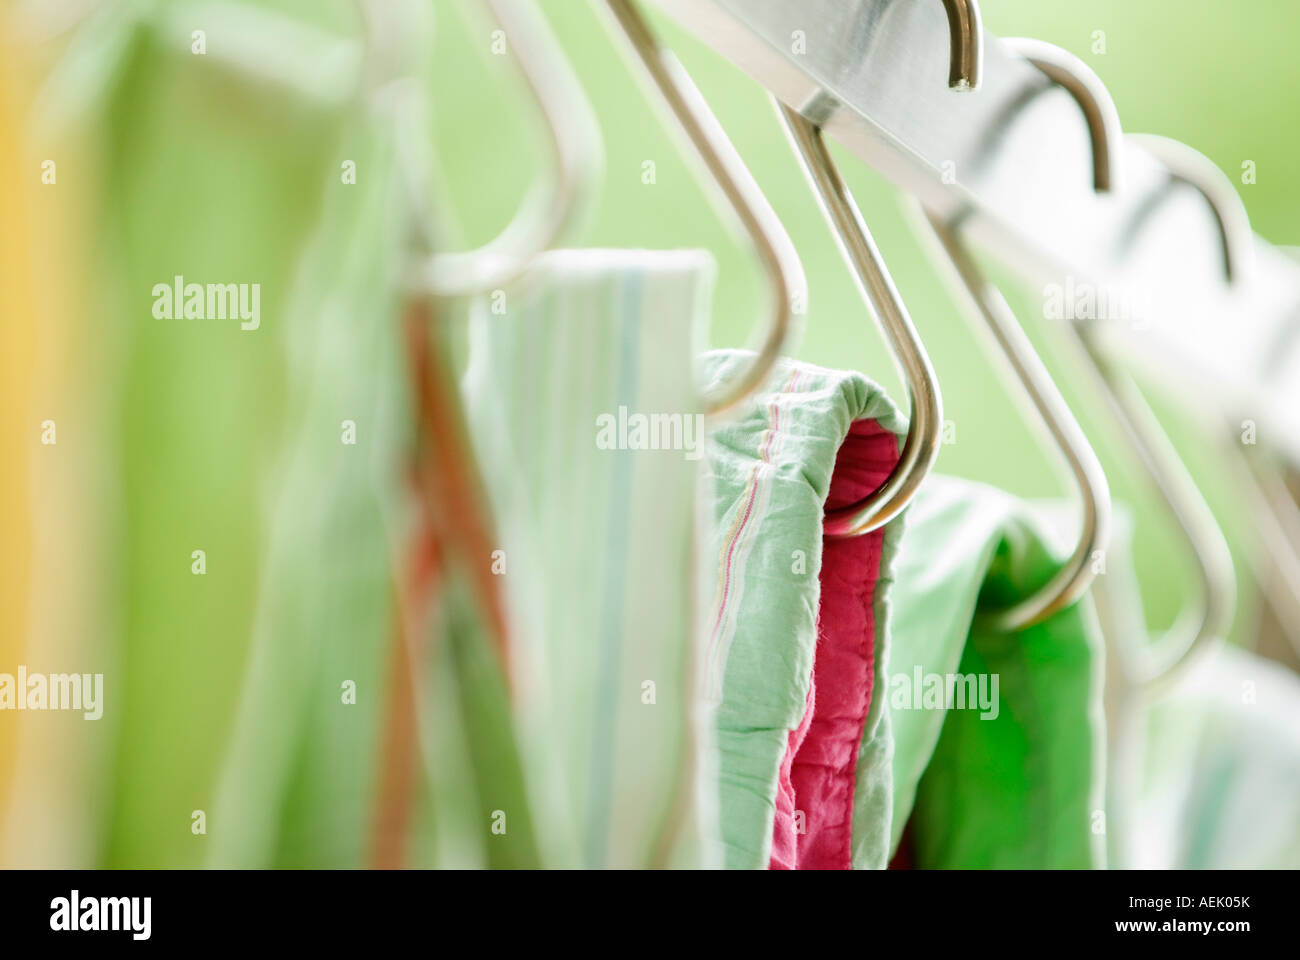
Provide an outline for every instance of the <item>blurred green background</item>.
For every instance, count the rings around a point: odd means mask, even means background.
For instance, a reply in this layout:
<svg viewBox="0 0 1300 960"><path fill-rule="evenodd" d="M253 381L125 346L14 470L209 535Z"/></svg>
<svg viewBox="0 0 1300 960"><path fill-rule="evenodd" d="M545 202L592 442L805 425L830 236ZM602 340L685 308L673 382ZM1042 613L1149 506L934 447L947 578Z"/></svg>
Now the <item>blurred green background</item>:
<svg viewBox="0 0 1300 960"><path fill-rule="evenodd" d="M205 855L189 832L188 810L207 806L242 682L267 527L265 512L286 438L286 372L307 345L289 342L280 320L326 184L337 184L340 159L357 154L346 142L343 101L296 105L195 63L188 48L191 26L206 24L213 62L241 43L237 21L221 21L222 5L124 0L103 5L86 28L49 47L51 84L39 120L81 115L92 148L60 154L60 178L99 182L104 197L88 228L87 265L98 313L87 322L89 396L111 398L93 411L104 427L113 475L96 491L112 574L103 586L126 680L115 758L95 758L115 780L93 807L104 828L97 861L117 866L202 864ZM1127 130L1174 136L1206 154L1236 181L1257 231L1276 244L1298 244L1300 63L1293 55L1300 5L1279 0L1046 3L1037 0L982 0L985 28L1000 36L1036 36L1078 54L1108 83ZM720 263L710 344L747 344L765 292L751 255L715 212L702 177L645 93L589 0L543 0L542 6L594 104L604 135L606 175L580 246L708 248ZM938 469L1036 498L1066 493L1049 454L902 214L896 190L856 159L835 151L930 353L957 441L942 448ZM487 52L491 26L468 0L435 0L435 40L427 66L434 109L441 219L461 246L483 243L510 219L545 153L507 61ZM810 304L797 356L823 365L860 369L901 398L896 375L761 88L651 8L656 28L689 69L791 234L808 275ZM1138 518L1137 561L1152 624L1172 622L1191 571L1172 527L1151 498L1097 398L1040 320L1041 296L990 265L1102 457L1115 499L1130 504ZM263 330L156 323L150 315L152 285L179 272L195 279L261 280ZM1257 611L1243 558L1255 545L1254 521L1242 511L1209 443L1186 420L1186 405L1153 398L1236 550L1242 591L1236 631L1252 630ZM361 19L352 0L262 0L258 4L339 39L360 37ZM270 70L293 70L294 53L271 45L261 57ZM190 550L207 549L208 575L190 576ZM1247 158L1258 165L1258 183L1243 187L1237 174ZM653 187L640 181L645 159L658 167ZM1090 50L1097 30L1107 35L1104 56Z"/></svg>

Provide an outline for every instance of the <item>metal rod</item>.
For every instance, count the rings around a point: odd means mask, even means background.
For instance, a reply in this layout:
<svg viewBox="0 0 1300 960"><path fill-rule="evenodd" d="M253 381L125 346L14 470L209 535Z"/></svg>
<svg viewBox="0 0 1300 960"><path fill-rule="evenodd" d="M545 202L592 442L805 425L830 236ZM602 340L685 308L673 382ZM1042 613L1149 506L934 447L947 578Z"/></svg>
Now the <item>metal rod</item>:
<svg viewBox="0 0 1300 960"><path fill-rule="evenodd" d="M1083 61L1064 50L1049 43L1030 38L1009 38L1001 41L1040 70L1050 81L1068 91L1083 112L1092 145L1094 190L1102 194L1116 188L1119 174L1112 161L1113 145L1118 145L1122 136L1122 128L1118 112L1105 86L1100 79Z"/></svg>
<svg viewBox="0 0 1300 960"><path fill-rule="evenodd" d="M977 0L944 0L950 31L950 64L949 87L956 90L976 90L980 85L983 58L982 21Z"/></svg>
<svg viewBox="0 0 1300 960"><path fill-rule="evenodd" d="M1199 584L1196 610L1184 610L1169 631L1150 648L1129 643L1120 648L1127 656L1126 667L1132 681L1154 695L1166 689L1194 659L1223 642L1232 623L1236 601L1236 582L1230 550L1213 514L1132 378L1109 361L1085 330L1079 328L1080 338L1105 386L1104 393L1148 475L1178 525L1196 565Z"/></svg>
<svg viewBox="0 0 1300 960"><path fill-rule="evenodd" d="M798 113L773 100L843 256L852 269L859 288L872 311L906 387L911 411L908 432L898 463L884 483L861 501L825 513L823 530L828 537L854 537L884 525L906 508L933 466L941 444L942 404L938 383L927 354L869 230L816 127Z"/></svg>
<svg viewBox="0 0 1300 960"><path fill-rule="evenodd" d="M464 296L500 288L524 272L533 258L556 243L572 224L594 184L601 161L601 141L594 111L543 16L529 0L482 0L498 27L504 32L526 88L543 118L554 165L550 179L533 188L508 226L489 243L474 250L430 255L413 273L411 288L434 296Z"/></svg>
<svg viewBox="0 0 1300 960"><path fill-rule="evenodd" d="M993 629L1009 632L1026 629L1073 605L1088 590L1098 570L1096 553L1107 546L1110 534L1111 504L1107 479L1094 450L1002 295L985 277L951 227L931 214L925 217L966 292L1008 362L1072 476L1080 509L1080 531L1071 555L1052 579L1033 595L1005 610L981 612L982 620Z"/></svg>
<svg viewBox="0 0 1300 960"><path fill-rule="evenodd" d="M788 234L686 71L671 53L661 48L634 4L626 0L604 0L612 20L644 68L645 73L703 163L752 243L762 264L770 289L769 319L757 355L742 374L704 399L707 412L716 416L740 403L761 386L779 357L792 329L793 298L806 290L801 262Z"/></svg>

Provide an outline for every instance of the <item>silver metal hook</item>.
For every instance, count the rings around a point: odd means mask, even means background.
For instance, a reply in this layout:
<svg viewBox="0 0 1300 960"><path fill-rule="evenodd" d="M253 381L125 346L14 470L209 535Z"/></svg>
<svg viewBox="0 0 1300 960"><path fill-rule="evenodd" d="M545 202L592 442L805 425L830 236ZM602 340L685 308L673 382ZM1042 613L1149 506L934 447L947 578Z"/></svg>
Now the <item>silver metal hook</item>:
<svg viewBox="0 0 1300 960"><path fill-rule="evenodd" d="M877 529L899 514L908 505L935 462L941 442L942 404L938 383L927 354L867 226L826 147L819 129L796 111L773 101L842 253L854 273L860 291L869 304L907 388L910 407L909 429L899 461L885 482L871 494L853 504L825 513L823 532L830 537L852 537Z"/></svg>
<svg viewBox="0 0 1300 960"><path fill-rule="evenodd" d="M1080 534L1071 556L1049 582L1031 596L1009 608L980 615L992 629L1009 632L1026 629L1073 605L1088 590L1097 573L1095 554L1110 542L1111 503L1107 480L1097 456L1003 296L983 274L952 227L927 210L926 220L1002 353L1010 363L1038 417L1052 437L1073 478L1081 509Z"/></svg>
<svg viewBox="0 0 1300 960"><path fill-rule="evenodd" d="M949 21L950 39L950 64L949 87L956 90L974 90L979 87L982 73L982 22L977 0L944 0L944 6Z"/></svg>
<svg viewBox="0 0 1300 960"><path fill-rule="evenodd" d="M470 251L434 254L414 271L412 289L429 295L449 297L464 296L502 287L522 274L535 256L554 245L574 221L596 178L601 156L599 129L592 107L541 13L528 0L481 0L498 27L506 34L528 92L543 116L554 160L553 183L534 186L511 223L488 244Z"/></svg>
<svg viewBox="0 0 1300 960"><path fill-rule="evenodd" d="M1231 443L1230 457L1237 463L1237 483L1252 502L1255 513L1272 521L1260 524L1262 542L1281 579L1271 577L1256 565L1256 577L1294 649L1300 654L1300 580L1300 508L1273 467L1254 463L1239 444ZM1131 134L1132 138L1163 162L1168 169L1170 186L1188 186L1200 193L1214 216L1221 237L1225 278L1230 285L1246 279L1253 265L1254 238L1246 208L1230 179L1210 160L1186 144L1157 135Z"/></svg>
<svg viewBox="0 0 1300 960"><path fill-rule="evenodd" d="M1170 684L1199 654L1222 642L1231 626L1236 605L1236 581L1230 550L1213 514L1135 382L1127 373L1112 365L1090 335L1081 328L1076 328L1111 401L1112 407L1148 473L1178 523L1197 566L1201 584L1199 613L1184 612L1156 645L1130 653L1126 664L1129 675L1136 684L1156 693Z"/></svg>
<svg viewBox="0 0 1300 960"><path fill-rule="evenodd" d="M1169 170L1170 185L1190 186L1202 195L1216 220L1221 238L1225 276L1229 284L1237 283L1249 275L1254 253L1254 238L1246 208L1230 180L1213 162L1186 144L1162 136L1147 134L1127 135L1158 158Z"/></svg>
<svg viewBox="0 0 1300 960"><path fill-rule="evenodd" d="M1037 68L1048 78L1071 94L1083 113L1087 124L1092 145L1095 191L1104 193L1118 188L1119 169L1112 161L1112 145L1120 143L1122 131L1119 115L1105 86L1087 64L1067 51L1048 43L1030 38L1006 38L1002 42Z"/></svg>
<svg viewBox="0 0 1300 960"><path fill-rule="evenodd" d="M1262 542L1281 579L1271 578L1257 566L1256 577L1293 647L1300 653L1300 519L1300 508L1273 467L1254 463L1239 444L1232 443L1230 455L1237 465L1237 483L1251 500L1255 513L1272 521L1260 524ZM1132 138L1163 162L1168 169L1170 186L1186 185L1200 193L1212 212L1220 233L1225 277L1229 284L1240 283L1253 267L1254 238L1246 208L1230 179L1210 160L1186 144L1157 135L1131 134Z"/></svg>
<svg viewBox="0 0 1300 960"><path fill-rule="evenodd" d="M766 335L751 365L732 382L705 398L706 412L714 416L736 406L762 385L779 357L792 329L792 296L805 290L804 274L795 247L772 208L684 68L671 53L661 47L631 0L604 0L612 20L645 69L646 74L694 148L756 249L769 282L771 315Z"/></svg>
<svg viewBox="0 0 1300 960"><path fill-rule="evenodd" d="M1134 682L1151 691L1167 685L1196 655L1223 640L1231 624L1236 601L1236 584L1231 555L1220 527L1132 377L1109 362L1089 332L1077 325L1075 329L1099 376L1100 383L1135 453L1164 499L1185 538L1198 569L1202 589L1197 615L1185 612L1154 648L1132 655L1130 669ZM1063 87L1074 96L1089 123L1094 153L1094 182L1113 186L1119 125L1116 111L1106 88L1087 67L1067 53L1040 42L1020 39L1007 42L1036 65L1047 63L1052 68L1039 67L1052 78L1064 77Z"/></svg>

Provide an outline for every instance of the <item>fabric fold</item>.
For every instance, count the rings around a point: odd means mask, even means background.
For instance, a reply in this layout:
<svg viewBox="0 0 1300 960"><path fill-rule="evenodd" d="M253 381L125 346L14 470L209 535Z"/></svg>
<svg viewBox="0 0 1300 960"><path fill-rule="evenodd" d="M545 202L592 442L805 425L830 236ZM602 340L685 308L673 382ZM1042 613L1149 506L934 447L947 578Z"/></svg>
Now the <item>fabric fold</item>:
<svg viewBox="0 0 1300 960"><path fill-rule="evenodd" d="M1083 868L1104 866L1104 721L1102 705L1104 654L1095 614L1088 598L1029 629L1011 633L990 630L977 613L1026 598L1052 578L1065 552L1041 513L1003 491L968 481L932 475L908 510L908 531L897 560L888 693L894 738L892 846L897 850L906 826L910 847L902 851L903 860L918 868Z"/></svg>
<svg viewBox="0 0 1300 960"><path fill-rule="evenodd" d="M823 509L852 503L880 485L897 462L905 421L879 388L861 376L782 359L766 385L736 418L716 426L709 440L709 470L714 487L715 594L709 621L707 686L717 706L721 824L727 868L882 868L888 855L889 741L887 716L873 692L883 679L890 560L902 525L897 521L861 537L823 543ZM734 376L754 355L740 351L717 351L703 357L707 380L716 383Z"/></svg>

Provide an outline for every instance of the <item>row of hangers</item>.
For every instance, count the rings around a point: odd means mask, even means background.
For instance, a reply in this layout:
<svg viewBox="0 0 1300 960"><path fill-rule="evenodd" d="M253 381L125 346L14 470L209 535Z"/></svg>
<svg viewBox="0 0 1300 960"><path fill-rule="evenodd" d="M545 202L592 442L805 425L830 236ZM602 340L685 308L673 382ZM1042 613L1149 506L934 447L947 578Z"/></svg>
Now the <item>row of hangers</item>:
<svg viewBox="0 0 1300 960"><path fill-rule="evenodd" d="M536 187L507 229L478 250L425 256L413 274L412 292L433 297L459 297L498 288L522 275L533 258L559 241L590 190L599 144L595 114L543 17L525 0L481 0L499 27L507 32L524 83L545 122L554 161L551 183ZM909 427L899 462L883 486L858 502L826 513L824 530L829 537L856 537L882 526L905 510L936 462L943 424L941 392L927 353L875 242L821 135L821 127L808 119L836 106L811 103L796 111L773 98L774 108L897 367L908 394ZM1074 321L1073 329L1135 457L1157 489L1180 531L1197 571L1197 597L1155 644L1127 643L1121 657L1124 679L1135 690L1154 693L1170 684L1195 657L1226 637L1236 605L1236 582L1229 547L1209 508L1134 380L1104 354L1087 321ZM979 319L1005 357L1071 476L1081 515L1074 549L1057 574L1035 594L1007 609L980 612L990 627L1007 631L1025 630L1075 603L1092 585L1111 530L1111 504L1107 481L1096 454L1004 297L979 267L961 236L968 209L946 219L918 208L919 215ZM612 24L751 241L769 286L769 317L749 368L702 402L709 416L724 416L761 386L787 344L794 324L792 304L805 287L804 273L790 237L683 66L657 40L633 0L602 0ZM1123 189L1117 147L1124 135L1115 105L1101 80L1078 58L1041 40L1002 40L1044 74L1047 89L1057 85L1072 94L1087 124L1092 147L1094 191L1105 193ZM1233 283L1249 271L1252 248L1249 221L1237 193L1216 166L1184 145L1158 136L1140 139L1171 171L1166 189L1190 187L1205 197L1221 230L1224 272ZM943 0L950 27L949 86L954 95L979 88L982 68L981 25L977 0ZM1241 471L1254 502L1280 520L1281 527L1300 530L1300 512L1291 496L1277 496L1277 483L1252 468ZM1269 545L1287 584L1300 588L1300 557L1288 537L1273 537ZM1271 597L1278 614L1300 614L1295 597Z"/></svg>

